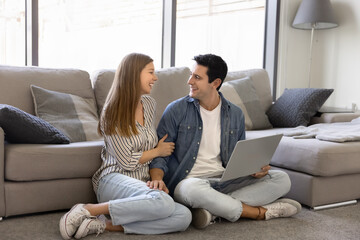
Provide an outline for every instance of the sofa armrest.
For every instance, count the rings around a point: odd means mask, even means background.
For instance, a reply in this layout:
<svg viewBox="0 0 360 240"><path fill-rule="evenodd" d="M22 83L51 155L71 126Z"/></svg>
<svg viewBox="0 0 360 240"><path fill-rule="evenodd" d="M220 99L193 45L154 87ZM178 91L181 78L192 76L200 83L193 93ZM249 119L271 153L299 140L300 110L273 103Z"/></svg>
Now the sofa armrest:
<svg viewBox="0 0 360 240"><path fill-rule="evenodd" d="M4 173L5 172L4 165L4 143L4 132L2 128L0 126L0 218L4 216L5 216L5 198Z"/></svg>
<svg viewBox="0 0 360 240"><path fill-rule="evenodd" d="M360 117L360 113L323 113L318 117L312 117L309 125L320 123L325 123L344 122L349 122L354 119Z"/></svg>

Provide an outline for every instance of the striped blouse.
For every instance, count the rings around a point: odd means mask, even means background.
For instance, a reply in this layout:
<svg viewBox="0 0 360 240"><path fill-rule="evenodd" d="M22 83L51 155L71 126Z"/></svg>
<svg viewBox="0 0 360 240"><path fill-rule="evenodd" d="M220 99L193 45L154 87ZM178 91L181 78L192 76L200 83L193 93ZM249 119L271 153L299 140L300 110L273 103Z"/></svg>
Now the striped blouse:
<svg viewBox="0 0 360 240"><path fill-rule="evenodd" d="M130 137L125 137L118 134L112 135L104 135L104 146L101 154L102 162L101 166L94 175L92 179L94 191L97 191L99 180L103 177L111 173L119 173L142 181L146 181L150 179L149 170L149 165L150 161L144 164L139 163L139 159L141 158L143 152L155 148L158 142L156 131L154 126L155 100L149 96L142 96L141 99L143 105L144 117L144 127L136 121L136 126L138 131L138 135L134 135Z"/></svg>

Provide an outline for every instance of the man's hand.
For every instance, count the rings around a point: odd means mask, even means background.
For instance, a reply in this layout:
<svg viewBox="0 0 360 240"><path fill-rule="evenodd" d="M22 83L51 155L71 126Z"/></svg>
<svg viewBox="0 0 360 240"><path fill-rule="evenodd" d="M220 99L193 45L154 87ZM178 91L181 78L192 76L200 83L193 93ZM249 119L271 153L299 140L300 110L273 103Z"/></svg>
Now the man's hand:
<svg viewBox="0 0 360 240"><path fill-rule="evenodd" d="M151 168L150 171L151 181L147 181L147 186L152 189L156 189L161 190L168 194L169 192L168 187L167 189L166 185L162 179L163 179L164 173L161 169L157 168Z"/></svg>
<svg viewBox="0 0 360 240"><path fill-rule="evenodd" d="M269 170L271 169L271 166L269 165L265 165L267 166L262 167L261 172L256 173L251 175L252 176L259 179L260 178L261 178L267 175Z"/></svg>
<svg viewBox="0 0 360 240"><path fill-rule="evenodd" d="M161 190L168 194L169 192L168 188L167 188L165 183L161 180L156 180L152 181L147 181L147 186L152 189L156 189Z"/></svg>

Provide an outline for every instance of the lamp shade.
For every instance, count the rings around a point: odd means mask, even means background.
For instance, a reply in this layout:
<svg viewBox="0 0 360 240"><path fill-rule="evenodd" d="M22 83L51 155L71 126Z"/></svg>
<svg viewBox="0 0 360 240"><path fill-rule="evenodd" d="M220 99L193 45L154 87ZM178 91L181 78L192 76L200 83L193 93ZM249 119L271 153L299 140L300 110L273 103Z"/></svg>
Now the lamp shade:
<svg viewBox="0 0 360 240"><path fill-rule="evenodd" d="M322 29L333 28L338 26L333 9L331 5L330 0L303 0L300 5L297 12L292 25L294 28L303 29Z"/></svg>

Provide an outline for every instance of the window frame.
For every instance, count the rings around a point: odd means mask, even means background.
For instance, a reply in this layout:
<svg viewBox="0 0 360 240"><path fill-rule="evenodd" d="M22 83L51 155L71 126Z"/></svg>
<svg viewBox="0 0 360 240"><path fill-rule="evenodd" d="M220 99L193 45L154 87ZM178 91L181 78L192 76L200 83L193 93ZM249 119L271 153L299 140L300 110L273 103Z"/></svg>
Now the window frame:
<svg viewBox="0 0 360 240"><path fill-rule="evenodd" d="M38 66L38 45L39 47L38 40L38 0L25 0L25 65L28 66Z"/></svg>

